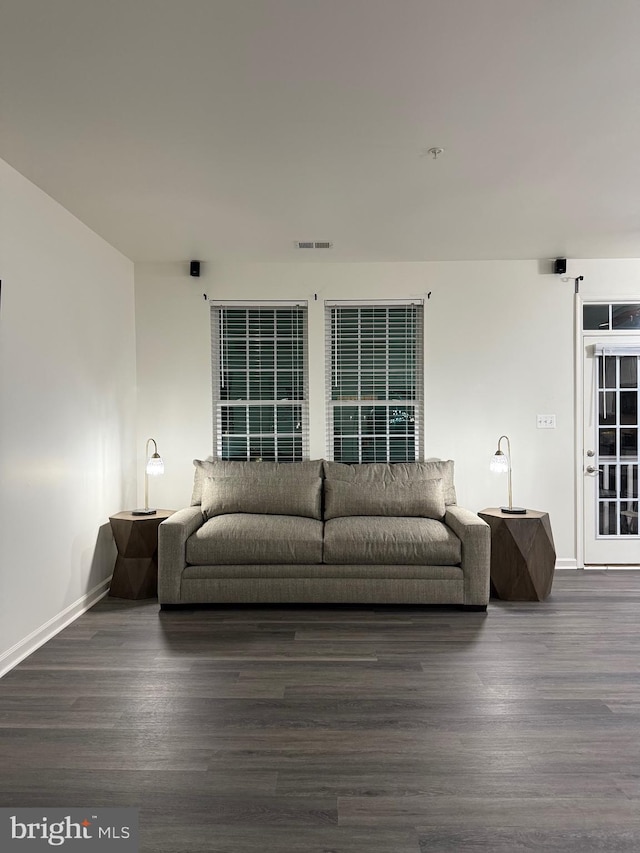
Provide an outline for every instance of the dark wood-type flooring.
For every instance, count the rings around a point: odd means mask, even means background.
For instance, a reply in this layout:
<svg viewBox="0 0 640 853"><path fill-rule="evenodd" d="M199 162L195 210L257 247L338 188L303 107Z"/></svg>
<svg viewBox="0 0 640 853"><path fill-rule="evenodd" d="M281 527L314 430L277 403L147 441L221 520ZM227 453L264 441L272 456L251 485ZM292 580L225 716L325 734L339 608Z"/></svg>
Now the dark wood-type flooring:
<svg viewBox="0 0 640 853"><path fill-rule="evenodd" d="M487 614L432 608L228 608L159 612L156 601L133 602L106 598L0 681L0 806L131 807L140 808L141 850L151 853L426 853L531 853L637 853L640 849L640 572L562 572L557 573L550 599L540 603L491 602Z"/></svg>

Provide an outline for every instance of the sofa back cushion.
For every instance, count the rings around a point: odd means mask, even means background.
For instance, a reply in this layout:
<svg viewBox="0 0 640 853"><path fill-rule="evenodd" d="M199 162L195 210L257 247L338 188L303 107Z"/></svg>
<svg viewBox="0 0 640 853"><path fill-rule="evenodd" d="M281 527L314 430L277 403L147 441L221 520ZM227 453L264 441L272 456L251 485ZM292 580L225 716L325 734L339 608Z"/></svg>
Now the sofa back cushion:
<svg viewBox="0 0 640 853"><path fill-rule="evenodd" d="M322 481L320 477L262 477L240 476L217 477L205 476L203 482L201 508L205 520L224 514L237 513L300 516L316 519L321 519Z"/></svg>
<svg viewBox="0 0 640 853"><path fill-rule="evenodd" d="M425 462L348 464L324 461L324 476L330 480L339 480L361 485L366 488L378 486L382 483L389 483L404 484L432 479L442 479L445 506L456 505L456 495L454 483L454 460L429 460Z"/></svg>
<svg viewBox="0 0 640 853"><path fill-rule="evenodd" d="M322 477L322 460L286 463L219 460L209 457L204 460L193 459L193 463L195 467L194 484L191 501L192 506L202 504L202 490L205 477L249 477L261 479L291 482L300 478L307 479Z"/></svg>
<svg viewBox="0 0 640 853"><path fill-rule="evenodd" d="M325 505L324 514L325 520L339 517L360 516L422 517L442 520L446 512L442 478L398 482L390 480L366 484L329 478L325 479Z"/></svg>

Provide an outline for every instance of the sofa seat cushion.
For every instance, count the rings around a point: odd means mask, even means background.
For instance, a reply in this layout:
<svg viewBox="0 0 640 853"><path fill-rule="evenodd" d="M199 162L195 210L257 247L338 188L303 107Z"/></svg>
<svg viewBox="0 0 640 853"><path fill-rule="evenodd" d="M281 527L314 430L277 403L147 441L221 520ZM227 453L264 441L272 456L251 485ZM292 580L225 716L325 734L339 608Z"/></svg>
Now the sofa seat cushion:
<svg viewBox="0 0 640 853"><path fill-rule="evenodd" d="M322 563L323 537L323 523L319 520L301 517L242 513L235 513L213 517L207 521L190 536L186 544L186 563L200 565L249 564L318 564Z"/></svg>
<svg viewBox="0 0 640 853"><path fill-rule="evenodd" d="M402 518L371 516L353 516L331 519L325 523L324 542L324 563L329 564L346 564L457 565L461 562L461 542L451 529L437 520L426 518Z"/></svg>

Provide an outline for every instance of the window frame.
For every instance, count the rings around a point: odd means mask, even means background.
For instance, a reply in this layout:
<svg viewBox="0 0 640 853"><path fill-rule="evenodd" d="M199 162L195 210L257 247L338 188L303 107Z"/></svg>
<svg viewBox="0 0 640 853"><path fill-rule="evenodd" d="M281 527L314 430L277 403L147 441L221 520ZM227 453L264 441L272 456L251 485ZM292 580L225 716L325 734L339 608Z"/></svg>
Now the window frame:
<svg viewBox="0 0 640 853"><path fill-rule="evenodd" d="M424 299L400 300L345 300L325 302L325 381L327 458L331 460L362 463L372 461L417 461L424 458ZM378 377L378 387L383 383L387 396L363 395L362 388L364 383L362 367L363 339L363 311L382 309L386 312L386 333L384 340L386 373L371 367L370 373ZM413 336L405 338L406 362L413 361L413 375L404 378L405 388L412 391L404 397L393 397L390 392L392 381L389 326L390 308L411 308L413 312L412 324ZM340 310L358 310L357 341L351 348L351 360L356 349L358 363L356 387L343 382L343 375L338 379L336 372L340 357L338 336L336 326ZM339 435L336 430L336 411L353 407L357 411L346 417L358 417L357 431L350 436L352 447L357 447L357 459L345 459L343 454L337 450ZM393 436L391 429L394 414L412 418L412 434L408 429L404 435ZM370 331L368 349L372 352L381 345ZM406 451L413 445L413 454L392 452L394 447L399 448L404 440ZM339 386L356 394L343 394L342 400L335 397L335 389ZM362 431L367 418L373 419L373 432ZM386 431L377 431L383 417L385 422ZM410 324L405 320L405 328L410 329ZM373 379L369 382L373 387L377 382ZM371 409L370 413L364 415L364 409ZM371 363L375 363L375 356L371 356ZM385 449L383 460L380 452Z"/></svg>
<svg viewBox="0 0 640 853"><path fill-rule="evenodd" d="M213 453L216 458L243 461L263 459L284 462L309 460L308 319L308 302L303 300L210 300L213 440ZM231 399L223 393L229 377L228 359L231 337L225 334L225 324L229 322L232 311L246 313L246 334L245 338L246 366L238 371L238 377L245 375L245 395ZM298 312L298 321L302 323L298 335L278 334L278 310ZM273 334L250 333L251 312L273 312ZM273 374L273 395L268 397L255 397L251 390L256 375L263 371L266 375ZM291 373L292 389L297 392L292 397L278 397L278 371ZM231 411L244 409L245 431L230 432L224 428L225 419L229 423ZM289 344L290 355L289 371L279 367L278 342ZM296 426L290 431L278 430L278 420L289 415ZM272 421L274 427L263 431L252 428L252 421L263 421L263 415L267 422ZM272 352L270 363L264 366L260 361L262 349ZM229 449L235 438L237 449L245 442L245 452L230 454ZM273 442L273 454L261 452ZM258 444L261 449L257 454L252 451ZM286 352L283 346L284 358L286 363ZM228 439L225 449L225 435Z"/></svg>

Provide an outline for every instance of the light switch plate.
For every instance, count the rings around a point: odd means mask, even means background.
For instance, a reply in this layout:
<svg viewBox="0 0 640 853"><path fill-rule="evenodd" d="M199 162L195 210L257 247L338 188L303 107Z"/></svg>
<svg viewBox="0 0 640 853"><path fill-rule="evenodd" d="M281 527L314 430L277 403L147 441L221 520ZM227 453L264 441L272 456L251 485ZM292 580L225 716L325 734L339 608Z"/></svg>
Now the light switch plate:
<svg viewBox="0 0 640 853"><path fill-rule="evenodd" d="M542 414L537 414L537 428L542 429L556 429L556 418L555 414L548 415Z"/></svg>

